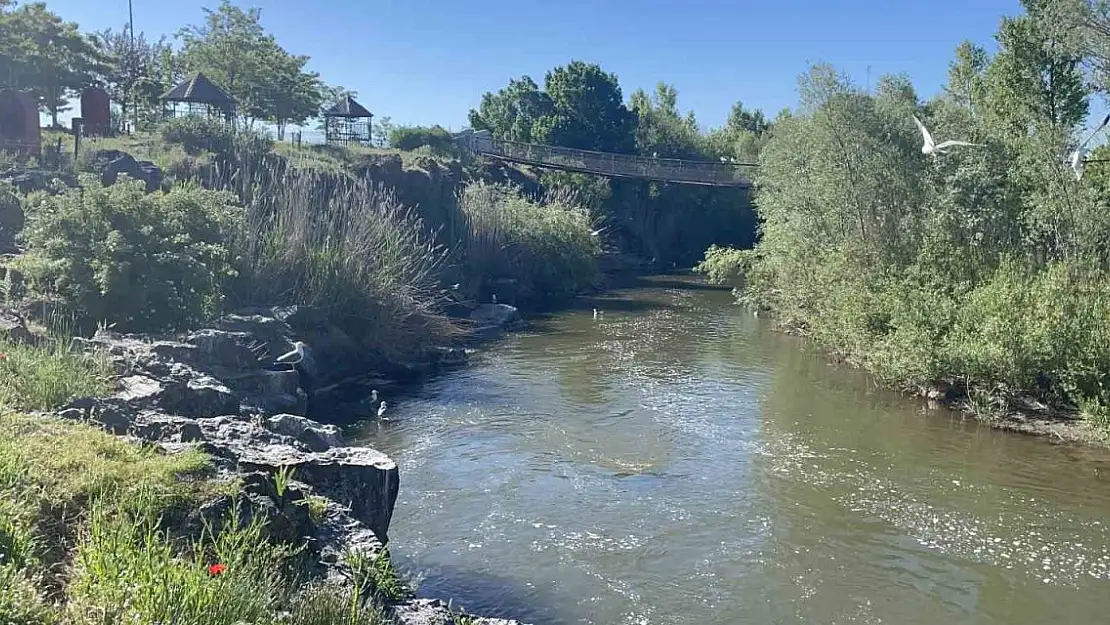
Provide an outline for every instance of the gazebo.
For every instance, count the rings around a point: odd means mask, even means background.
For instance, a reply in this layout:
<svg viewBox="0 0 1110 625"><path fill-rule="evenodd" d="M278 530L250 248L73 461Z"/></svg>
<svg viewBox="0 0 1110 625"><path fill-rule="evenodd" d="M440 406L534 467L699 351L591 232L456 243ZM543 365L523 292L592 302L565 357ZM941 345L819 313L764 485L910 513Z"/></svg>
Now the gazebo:
<svg viewBox="0 0 1110 625"><path fill-rule="evenodd" d="M369 144L371 140L371 128L373 114L348 95L342 98L323 113L325 128L326 143L346 145L350 143Z"/></svg>
<svg viewBox="0 0 1110 625"><path fill-rule="evenodd" d="M233 118L235 113L235 101L199 71L193 76L160 96L163 106L163 118L171 118L180 115L205 115L229 120ZM177 108L180 104L184 104L184 113Z"/></svg>

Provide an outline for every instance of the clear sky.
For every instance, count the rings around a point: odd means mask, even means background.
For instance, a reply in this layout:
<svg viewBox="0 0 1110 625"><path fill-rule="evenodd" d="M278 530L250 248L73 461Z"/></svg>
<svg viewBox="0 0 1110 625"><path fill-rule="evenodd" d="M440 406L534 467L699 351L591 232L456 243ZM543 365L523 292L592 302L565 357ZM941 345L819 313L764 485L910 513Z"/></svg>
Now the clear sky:
<svg viewBox="0 0 1110 625"><path fill-rule="evenodd" d="M626 98L637 88L651 89L660 79L678 88L680 109L693 109L704 128L721 125L736 99L772 114L796 102L796 78L812 62L829 61L862 85L884 73L908 72L923 99L937 92L944 80L952 52L959 42L968 38L994 51L993 35L1002 16L1020 13L1018 0L314 0L236 0L241 6L262 8L262 23L291 52L311 55L310 65L326 82L358 90L360 102L377 115L402 124L439 124L457 130L466 124L467 110L479 104L481 93L503 87L509 78L527 74L541 84L546 70L574 59L596 62L619 77ZM133 0L136 30L150 35L172 34L184 24L201 22L203 6L215 6L219 0ZM128 0L47 0L48 6L86 31L121 26L127 21Z"/></svg>

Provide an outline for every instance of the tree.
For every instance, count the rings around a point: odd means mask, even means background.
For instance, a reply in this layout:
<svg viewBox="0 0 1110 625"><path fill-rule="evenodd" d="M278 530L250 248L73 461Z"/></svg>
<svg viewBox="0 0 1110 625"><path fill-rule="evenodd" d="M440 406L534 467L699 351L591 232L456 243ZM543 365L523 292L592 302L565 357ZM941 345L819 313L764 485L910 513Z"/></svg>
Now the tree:
<svg viewBox="0 0 1110 625"><path fill-rule="evenodd" d="M973 117L976 112L976 107L984 97L985 84L985 74L989 61L986 51L981 47L974 44L969 41L965 41L956 48L955 58L949 65L948 83L944 88L946 95L952 100L969 111Z"/></svg>
<svg viewBox="0 0 1110 625"><path fill-rule="evenodd" d="M573 60L568 65L550 70L545 77L545 92L552 102L553 113L539 119L533 133L543 142L573 148L623 153L630 153L635 149L634 118L623 102L623 97L616 75L604 72L598 65Z"/></svg>
<svg viewBox="0 0 1110 625"><path fill-rule="evenodd" d="M137 109L149 109L157 106L157 97L172 85L160 70L166 53L172 54L164 37L153 43L147 42L144 33L138 33L133 39L129 25L125 25L119 30L106 29L95 35L95 42L106 61L102 79L111 100L120 106L122 120L137 116Z"/></svg>
<svg viewBox="0 0 1110 625"><path fill-rule="evenodd" d="M390 143L390 138L396 127L392 122L390 116L384 116L375 123L371 129L372 139L372 143L378 147L388 147Z"/></svg>
<svg viewBox="0 0 1110 625"><path fill-rule="evenodd" d="M308 60L308 56L288 54L271 39L267 42L261 70L272 77L262 83L262 88L255 98L258 106L251 112L259 117L275 124L279 141L283 140L286 127L290 124L300 125L318 114L325 97L323 85L318 73L305 71L304 68Z"/></svg>
<svg viewBox="0 0 1110 625"><path fill-rule="evenodd" d="M1070 129L1082 122L1088 111L1088 95L1085 87L1080 58L1066 42L1059 38L1059 31L1046 25L1042 17L1043 0L1022 0L1029 14L1011 18L1004 18L996 36L1000 49L988 68L985 81L988 103L993 115L1006 131L1016 136L1026 136L1035 129L1055 125Z"/></svg>
<svg viewBox="0 0 1110 625"><path fill-rule="evenodd" d="M689 115L683 116L677 108L677 92L674 87L661 82L657 85L654 97L649 96L644 90L638 90L631 95L629 107L635 119L635 135L636 149L641 155L668 158L699 158L705 155L705 142L698 130L696 119Z"/></svg>
<svg viewBox="0 0 1110 625"><path fill-rule="evenodd" d="M529 76L523 76L519 79L510 79L508 86L500 90L495 94L487 92L483 96L478 109L471 109L468 116L471 127L475 130L489 130L496 139L523 142L534 142L534 131L536 122L540 119L552 115L554 106L550 98Z"/></svg>
<svg viewBox="0 0 1110 625"><path fill-rule="evenodd" d="M41 108L49 112L54 126L58 125L58 114L66 109L68 97L77 91L94 83L96 75L101 71L103 60L91 40L80 33L75 23L65 22L42 3L26 4L8 12L11 2L5 1L0 6L0 27L0 59L7 67L6 75L0 75L3 86L32 90Z"/></svg>

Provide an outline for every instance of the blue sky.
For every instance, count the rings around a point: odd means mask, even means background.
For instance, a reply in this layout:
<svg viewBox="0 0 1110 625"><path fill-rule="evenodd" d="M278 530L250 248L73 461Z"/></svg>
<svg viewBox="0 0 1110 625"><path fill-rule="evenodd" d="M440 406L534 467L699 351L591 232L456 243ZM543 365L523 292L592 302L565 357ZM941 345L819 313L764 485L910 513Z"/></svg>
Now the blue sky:
<svg viewBox="0 0 1110 625"><path fill-rule="evenodd" d="M483 92L503 87L511 76L530 75L541 84L545 71L575 58L596 63L618 75L626 97L639 86L650 90L660 79L678 88L680 109L693 109L704 128L722 124L736 99L772 114L796 102L796 78L812 62L829 61L863 85L884 73L908 72L922 97L933 95L944 81L953 49L966 38L994 49L993 35L1002 16L1020 13L1019 0L479 0L236 0L241 6L262 8L262 22L288 50L312 56L311 67L329 83L357 89L360 101L377 115L405 124L439 124L456 130L465 125L467 110L477 105ZM150 35L172 34L183 24L201 22L203 6L215 6L218 0L133 0L136 29ZM50 8L87 31L122 26L127 20L127 0L46 0Z"/></svg>

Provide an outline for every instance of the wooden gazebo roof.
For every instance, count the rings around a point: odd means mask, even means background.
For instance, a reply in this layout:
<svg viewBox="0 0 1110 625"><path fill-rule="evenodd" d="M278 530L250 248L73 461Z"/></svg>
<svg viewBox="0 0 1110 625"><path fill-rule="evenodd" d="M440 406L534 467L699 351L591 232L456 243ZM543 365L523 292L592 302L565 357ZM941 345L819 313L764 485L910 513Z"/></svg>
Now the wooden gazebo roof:
<svg viewBox="0 0 1110 625"><path fill-rule="evenodd" d="M368 110L348 95L342 98L323 113L324 117L361 118L371 118L374 116Z"/></svg>
<svg viewBox="0 0 1110 625"><path fill-rule="evenodd" d="M172 89L163 94L160 99L167 102L180 102L206 104L222 109L231 109L235 104L233 99L201 73L199 72L190 78L182 82Z"/></svg>

